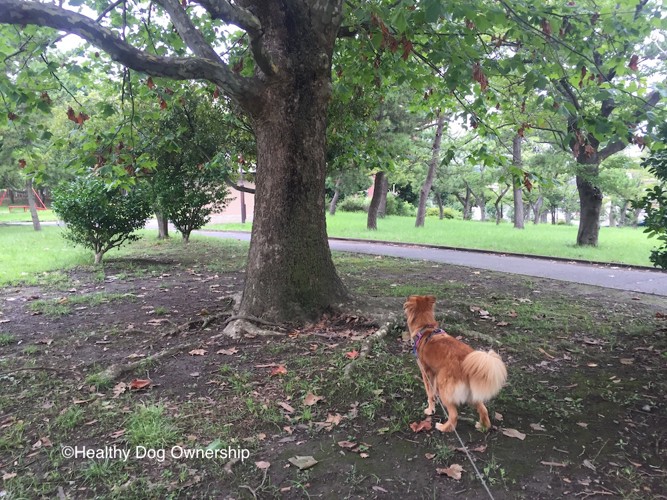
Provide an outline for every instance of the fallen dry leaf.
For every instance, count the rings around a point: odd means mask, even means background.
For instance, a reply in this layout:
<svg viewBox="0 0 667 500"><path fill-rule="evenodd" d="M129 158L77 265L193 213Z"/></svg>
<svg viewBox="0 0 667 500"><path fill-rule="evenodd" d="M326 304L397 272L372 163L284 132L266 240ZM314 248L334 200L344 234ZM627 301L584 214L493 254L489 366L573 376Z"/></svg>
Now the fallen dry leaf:
<svg viewBox="0 0 667 500"><path fill-rule="evenodd" d="M524 440L526 436L525 434L515 429L507 429L503 428L502 431L503 435L507 436L508 437L515 438L520 440Z"/></svg>
<svg viewBox="0 0 667 500"><path fill-rule="evenodd" d="M262 470L265 470L269 468L271 464L267 461L257 461L259 462L255 462L256 467Z"/></svg>
<svg viewBox="0 0 667 500"><path fill-rule="evenodd" d="M357 443L345 440L343 441L339 441L337 444L341 447L347 449L351 449L356 447L357 445Z"/></svg>
<svg viewBox="0 0 667 500"><path fill-rule="evenodd" d="M420 422L414 422L410 424L410 428L414 431L413 432L417 433L423 430L428 431L432 429L432 425L431 418L428 418Z"/></svg>
<svg viewBox="0 0 667 500"><path fill-rule="evenodd" d="M288 459L288 461L297 467L301 470L305 470L312 467L319 462L311 456L296 456Z"/></svg>
<svg viewBox="0 0 667 500"><path fill-rule="evenodd" d="M359 356L359 352L356 350L351 350L353 351L346 352L345 355L347 358L351 359L355 359Z"/></svg>
<svg viewBox="0 0 667 500"><path fill-rule="evenodd" d="M208 351L204 349L194 349L190 351L189 352L188 354L192 356L204 356Z"/></svg>
<svg viewBox="0 0 667 500"><path fill-rule="evenodd" d="M285 366L283 365L278 365L278 366L272 369L270 373L270 376L275 376L288 374Z"/></svg>
<svg viewBox="0 0 667 500"><path fill-rule="evenodd" d="M324 397L315 395L311 392L310 392L305 396L304 400L304 404L307 406L311 406L325 399Z"/></svg>
<svg viewBox="0 0 667 500"><path fill-rule="evenodd" d="M277 404L287 411L288 413L292 413L294 412L294 408L287 403L285 402L280 402Z"/></svg>
<svg viewBox="0 0 667 500"><path fill-rule="evenodd" d="M11 473L5 473L2 477L3 481L7 481L16 477L17 475L17 473L13 473L13 472Z"/></svg>
<svg viewBox="0 0 667 500"><path fill-rule="evenodd" d="M577 422L577 425L585 429L587 428L589 424L587 423L581 422Z"/></svg>
<svg viewBox="0 0 667 500"><path fill-rule="evenodd" d="M620 358L620 363L624 365L631 365L634 363L634 359L630 358Z"/></svg>
<svg viewBox="0 0 667 500"><path fill-rule="evenodd" d="M592 464L592 462L587 459L583 461L583 465L588 468L595 472L596 471L596 467Z"/></svg>
<svg viewBox="0 0 667 500"><path fill-rule="evenodd" d="M538 431L546 431L546 430L541 424L537 423L531 423L530 426L533 430Z"/></svg>
<svg viewBox="0 0 667 500"><path fill-rule="evenodd" d="M495 412L494 415L494 420L501 422L502 422L504 418L503 415L498 412Z"/></svg>
<svg viewBox="0 0 667 500"><path fill-rule="evenodd" d="M125 429L121 429L119 430L114 432L108 435L113 439L117 439L123 436L124 436L125 432L126 432Z"/></svg>
<svg viewBox="0 0 667 500"><path fill-rule="evenodd" d="M151 385L151 380L145 379L135 379L131 381L130 385L130 389L133 390L139 390L147 388Z"/></svg>
<svg viewBox="0 0 667 500"><path fill-rule="evenodd" d="M226 349L221 349L216 352L216 354L228 355L232 355L237 353L238 351L238 349L233 347L232 348Z"/></svg>
<svg viewBox="0 0 667 500"><path fill-rule="evenodd" d="M113 394L114 394L113 398L117 398L126 391L128 386L123 382L119 382L113 389Z"/></svg>
<svg viewBox="0 0 667 500"><path fill-rule="evenodd" d="M426 452L425 457L427 460L431 460L435 458L436 454L434 453L427 453Z"/></svg>
<svg viewBox="0 0 667 500"><path fill-rule="evenodd" d="M453 464L446 468L436 468L436 472L441 475L445 475L456 480L461 480L461 473L465 470L458 464Z"/></svg>
<svg viewBox="0 0 667 500"><path fill-rule="evenodd" d="M368 453L363 452L359 453L359 455L361 458L368 458L370 455Z"/></svg>
<svg viewBox="0 0 667 500"><path fill-rule="evenodd" d="M568 464L556 462L542 461L539 463L546 466L555 467L566 467L567 465Z"/></svg>

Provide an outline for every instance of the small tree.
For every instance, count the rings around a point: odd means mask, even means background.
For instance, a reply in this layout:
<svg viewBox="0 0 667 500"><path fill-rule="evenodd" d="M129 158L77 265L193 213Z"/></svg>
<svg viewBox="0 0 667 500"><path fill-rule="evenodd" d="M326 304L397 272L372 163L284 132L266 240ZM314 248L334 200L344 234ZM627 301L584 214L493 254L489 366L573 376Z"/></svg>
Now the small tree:
<svg viewBox="0 0 667 500"><path fill-rule="evenodd" d="M202 227L209 222L211 214L222 210L228 202L228 191L224 180L230 177L231 153L226 147L234 135L240 135L228 124L233 119L224 102L213 100L206 96L191 93L178 100L159 123L155 135L159 139L154 157L157 167L150 181L154 193L155 203L182 235L185 242L189 241L191 232Z"/></svg>
<svg viewBox="0 0 667 500"><path fill-rule="evenodd" d="M191 232L202 227L210 221L211 214L222 210L229 201L227 197L228 191L224 183L224 172L214 164L204 164L194 165L188 164L176 165L171 164L160 166L153 179L153 185L164 213L182 235L184 241L188 243Z"/></svg>
<svg viewBox="0 0 667 500"><path fill-rule="evenodd" d="M104 181L97 177L84 177L62 185L53 192L53 208L67 226L64 236L75 244L92 249L95 254L95 264L101 263L104 254L109 250L130 241L136 241L139 237L133 232L142 228L151 214L151 208L143 189L139 185L128 191L118 188L108 189Z"/></svg>

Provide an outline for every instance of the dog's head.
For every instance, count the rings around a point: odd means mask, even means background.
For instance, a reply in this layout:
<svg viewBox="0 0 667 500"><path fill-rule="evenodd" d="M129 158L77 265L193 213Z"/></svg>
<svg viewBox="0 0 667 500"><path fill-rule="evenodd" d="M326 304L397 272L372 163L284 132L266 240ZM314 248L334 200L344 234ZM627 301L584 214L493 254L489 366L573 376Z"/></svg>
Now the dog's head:
<svg viewBox="0 0 667 500"><path fill-rule="evenodd" d="M406 315L407 323L411 337L414 337L420 329L429 326L436 327L437 323L434 316L434 307L436 299L433 295L421 296L413 295L408 298L404 304L403 308Z"/></svg>

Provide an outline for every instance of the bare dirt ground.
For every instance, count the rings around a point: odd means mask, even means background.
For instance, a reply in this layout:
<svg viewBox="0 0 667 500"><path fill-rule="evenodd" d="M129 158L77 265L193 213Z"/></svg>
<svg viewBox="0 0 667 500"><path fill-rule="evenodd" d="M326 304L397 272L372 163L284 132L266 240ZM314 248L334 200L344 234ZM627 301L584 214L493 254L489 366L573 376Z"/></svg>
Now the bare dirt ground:
<svg viewBox="0 0 667 500"><path fill-rule="evenodd" d="M130 256L109 261L103 270L88 268L45 274L40 286L9 286L0 290L0 498L484 498L488 496L455 435L426 429L416 432L410 426L424 421L425 394L400 315L403 299L410 294L435 293L443 328L478 348L495 348L507 362L509 383L489 406L495 427L486 434L475 429L473 410L463 409L458 431L494 498L667 498L666 419L667 304L656 297L421 262L346 255L336 256L338 269L349 287L364 303L307 325L281 325L272 336L247 336L236 341L221 334L235 295L242 290L244 244L198 240L185 247L176 241L165 245L139 244ZM370 342L385 320L394 321L383 338ZM440 409L431 423L445 420ZM200 457L183 456L199 449Z"/></svg>

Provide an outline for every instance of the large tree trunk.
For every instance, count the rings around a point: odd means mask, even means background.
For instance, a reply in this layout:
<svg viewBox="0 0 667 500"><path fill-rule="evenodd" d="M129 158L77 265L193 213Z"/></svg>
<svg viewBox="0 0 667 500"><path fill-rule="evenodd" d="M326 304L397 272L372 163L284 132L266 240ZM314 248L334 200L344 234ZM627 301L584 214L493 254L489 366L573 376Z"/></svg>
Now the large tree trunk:
<svg viewBox="0 0 667 500"><path fill-rule="evenodd" d="M426 211L426 205L431 189L439 161L441 145L442 132L445 124L445 116L443 112L438 112L438 116L436 124L436 130L432 148L432 154L428 166L427 176L421 188L415 226L420 227L424 226Z"/></svg>
<svg viewBox="0 0 667 500"><path fill-rule="evenodd" d="M480 221L484 222L485 220L486 222L486 200L483 194L480 196L476 196L475 198L478 209L479 207L480 213Z"/></svg>
<svg viewBox="0 0 667 500"><path fill-rule="evenodd" d="M26 181L26 185L28 204L30 212L34 230L39 232L41 229L41 224L38 215L36 204L35 195L33 189L33 179L29 176Z"/></svg>
<svg viewBox="0 0 667 500"><path fill-rule="evenodd" d="M158 228L158 239L162 240L169 238L168 227L168 221L167 217L165 217L163 212L156 210L155 212Z"/></svg>
<svg viewBox="0 0 667 500"><path fill-rule="evenodd" d="M600 217L603 195L599 188L592 184L591 180L596 178L598 173L598 164L587 166L585 175L576 175L576 182L580 200L580 218L577 239L577 245L584 246L597 246L600 227Z"/></svg>
<svg viewBox="0 0 667 500"><path fill-rule="evenodd" d="M514 212L514 228L520 229L524 229L524 208L521 178L517 175L513 175L513 190ZM513 139L513 156L512 163L515 167L520 168L522 164L521 152L522 154L521 145L521 137L517 134Z"/></svg>
<svg viewBox="0 0 667 500"><path fill-rule="evenodd" d="M258 98L244 105L251 116L257 143L257 165L254 220L244 290L239 314L281 322L315 317L347 297L347 292L334 267L327 238L325 213L326 129L327 105L331 96L331 59L340 16L336 14L334 22L320 11L331 8L328 4L318 5L315 13L307 4L265 2L258 5L255 12L263 27L263 43L272 50L279 70L269 77L269 84L261 87Z"/></svg>
<svg viewBox="0 0 667 500"><path fill-rule="evenodd" d="M373 195L371 201L368 212L367 221L367 230L377 230L377 221L378 209L380 204L380 200L382 196L382 185L385 175L383 171L380 171L375 174Z"/></svg>
<svg viewBox="0 0 667 500"><path fill-rule="evenodd" d="M386 174L383 177L381 187L381 193L378 208L378 212L377 214L379 218L384 218L386 215L387 197L389 188L388 177Z"/></svg>

